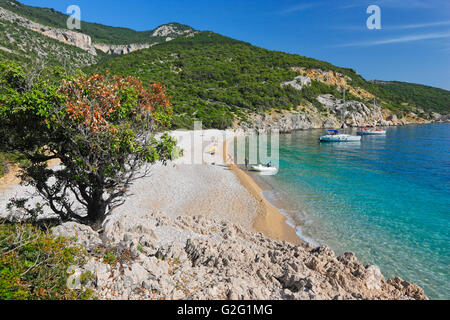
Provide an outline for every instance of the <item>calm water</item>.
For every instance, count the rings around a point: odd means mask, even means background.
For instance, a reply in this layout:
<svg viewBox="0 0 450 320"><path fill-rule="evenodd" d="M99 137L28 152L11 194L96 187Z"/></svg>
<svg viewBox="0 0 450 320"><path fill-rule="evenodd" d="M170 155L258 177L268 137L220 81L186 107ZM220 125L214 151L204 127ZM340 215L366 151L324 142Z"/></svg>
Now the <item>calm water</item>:
<svg viewBox="0 0 450 320"><path fill-rule="evenodd" d="M379 265L385 276L390 277L397 275L421 285L431 299L450 299L449 267L450 263L450 123L389 128L386 137L367 136L359 143L318 143L322 130L301 131L280 137L280 173L275 176L257 177L270 186L269 190L264 192L264 196L280 208L297 227L300 236L317 244L326 244L340 254L346 251L354 251L363 263Z"/></svg>

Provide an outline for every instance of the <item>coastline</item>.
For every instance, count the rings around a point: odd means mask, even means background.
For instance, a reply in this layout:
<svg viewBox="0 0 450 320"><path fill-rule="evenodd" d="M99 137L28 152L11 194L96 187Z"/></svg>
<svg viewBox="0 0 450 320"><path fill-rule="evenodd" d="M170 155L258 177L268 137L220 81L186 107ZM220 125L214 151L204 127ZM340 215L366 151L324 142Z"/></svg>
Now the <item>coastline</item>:
<svg viewBox="0 0 450 320"><path fill-rule="evenodd" d="M283 215L280 211L266 200L262 195L262 189L252 177L232 162L228 160L230 157L228 150L232 150L230 147L231 142L234 141L234 137L224 142L224 161L235 175L241 184L258 202L258 212L253 222L253 228L256 232L260 232L272 240L289 242L293 244L299 244L306 243L297 234L295 228L288 224L288 218Z"/></svg>
<svg viewBox="0 0 450 320"><path fill-rule="evenodd" d="M279 299L323 300L336 299L427 299L421 288L400 278L385 279L378 267L361 264L351 252L338 257L327 247L315 248L300 238L285 216L262 196L263 186L258 184L253 177L231 162L229 143L241 133L235 131L230 139L216 140L226 135L221 130L205 130L201 135L202 139L192 141L192 131L172 132L185 152L170 165L154 164L151 176L136 181L125 204L111 214L105 221L102 236L88 226L70 222L60 225L52 231L54 235L75 239L91 253L99 245L124 245L133 255L133 260L109 266L100 258L91 254L85 267L80 265L78 274L89 271L97 278L93 286L101 299L111 300L118 299L229 299L233 300L246 299L258 300ZM32 191L23 186L16 187L3 194L7 200L7 195L22 194ZM196 153L201 150L202 163L192 163ZM328 272L330 265L338 274ZM215 146L218 150L214 156L211 151ZM129 288L129 279L133 279L133 287ZM0 210L5 203L0 198ZM178 261L175 269L172 261ZM224 281L224 273L230 281Z"/></svg>

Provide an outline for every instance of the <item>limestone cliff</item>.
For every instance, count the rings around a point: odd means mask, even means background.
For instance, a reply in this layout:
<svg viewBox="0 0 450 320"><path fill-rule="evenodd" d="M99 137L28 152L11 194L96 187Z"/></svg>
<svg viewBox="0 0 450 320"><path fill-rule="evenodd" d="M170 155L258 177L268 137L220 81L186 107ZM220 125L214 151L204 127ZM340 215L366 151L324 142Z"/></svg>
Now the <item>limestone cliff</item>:
<svg viewBox="0 0 450 320"><path fill-rule="evenodd" d="M124 55L138 50L150 48L152 46L158 44L158 42L154 42L150 36L149 43L142 43L118 45L114 45L102 43L94 43L89 35L65 29L54 28L37 23L8 10L0 7L0 20L4 20L21 26L28 29L39 33L45 36L79 48L84 50L95 56L97 54L96 49L108 54ZM194 35L195 31L191 28L183 29L184 30L179 29L173 24L169 24L158 27L153 31L152 36L164 42L170 41L179 36L184 36L188 37Z"/></svg>
<svg viewBox="0 0 450 320"><path fill-rule="evenodd" d="M409 112L400 117L387 108L385 101L374 103L375 96L363 88L352 86L352 78L335 71L326 71L319 69L308 69L301 67L293 67L292 70L301 74L290 81L282 82L279 86L284 87L290 86L296 90L301 90L312 85L312 80L320 82L334 89L338 92L342 92L344 88L353 97L359 99L346 101L331 94L320 94L315 98L319 104L305 103L292 110L274 110L270 112L250 114L246 120L234 124L235 129L239 128L248 131L264 132L273 129L278 129L282 132L289 132L295 130L325 128L339 128L343 125L347 127L354 127L370 125L383 126L392 126L419 123L442 122L449 121L450 115L442 115L435 112L430 115L419 109L417 113Z"/></svg>
<svg viewBox="0 0 450 320"><path fill-rule="evenodd" d="M323 107L319 110L316 106L309 104L298 106L295 110L257 114L251 114L245 122L237 123L234 127L250 131L264 132L273 129L277 129L281 132L288 132L296 130L326 128L340 128L343 123L343 119L346 127L354 127L370 125L383 126L392 126L419 123L441 122L448 121L449 117L434 113L434 118L430 119L424 119L413 113L409 113L403 117L399 118L389 110L381 108L379 105L372 106L358 101L347 101L344 103L342 99L337 98L332 95L329 94L325 95L319 95L317 99Z"/></svg>
<svg viewBox="0 0 450 320"><path fill-rule="evenodd" d="M332 71L326 71L319 69L308 69L301 67L293 67L292 70L310 78L310 79L318 81L330 86L333 86L340 90L344 88L351 94L356 97L363 99L373 99L375 96L369 92L359 87L354 87L349 83L353 80L351 78L342 74L338 72Z"/></svg>
<svg viewBox="0 0 450 320"><path fill-rule="evenodd" d="M115 54L119 55L128 54L135 51L149 48L158 43L150 44L140 44L118 45L112 45L101 43L94 43L94 47L99 50L100 50L105 53L110 54Z"/></svg>
<svg viewBox="0 0 450 320"><path fill-rule="evenodd" d="M76 32L70 30L54 28L43 25L30 20L23 17L5 9L0 7L0 19L15 23L30 30L37 32L48 37L62 42L82 49L89 52L90 54L95 55L97 54L95 49L93 45L91 37L82 33Z"/></svg>

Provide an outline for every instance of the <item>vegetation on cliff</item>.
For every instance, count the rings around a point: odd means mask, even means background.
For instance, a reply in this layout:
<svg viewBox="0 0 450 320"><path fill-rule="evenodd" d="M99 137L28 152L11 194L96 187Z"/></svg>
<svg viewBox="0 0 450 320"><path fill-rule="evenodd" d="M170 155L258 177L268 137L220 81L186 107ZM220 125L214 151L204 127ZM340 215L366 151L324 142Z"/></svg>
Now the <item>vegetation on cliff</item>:
<svg viewBox="0 0 450 320"><path fill-rule="evenodd" d="M450 113L450 91L425 85L394 81L371 81L376 85L380 86L391 94L391 99L396 99L404 102L411 106L416 106L425 110L429 110L444 114Z"/></svg>
<svg viewBox="0 0 450 320"><path fill-rule="evenodd" d="M68 70L72 70L96 63L105 56L100 53L98 56L93 56L88 52L76 47L69 45L48 37L19 25L5 20L0 20L0 58L17 62L23 66L34 62L38 59L45 61L47 65L56 66L62 66Z"/></svg>
<svg viewBox="0 0 450 320"><path fill-rule="evenodd" d="M314 81L311 86L301 91L288 87L281 87L281 83L298 75L291 67L300 66L322 68L326 69L331 68L344 72L344 70L314 59L264 49L210 32L201 32L190 38L181 38L127 55L114 58L86 69L89 72L105 72L109 70L114 74L138 76L143 82L152 82L159 78L166 86L175 110L174 127L191 127L193 120L202 120L205 127L223 129L231 126L235 118L245 119L248 112L260 112L273 109L288 110L304 102L318 104L315 98L322 93L337 93L336 89Z"/></svg>
<svg viewBox="0 0 450 320"><path fill-rule="evenodd" d="M290 81L300 74L295 70L300 68L333 71L341 77L356 91L363 90L376 96L381 105L399 115L412 111L419 106L418 99L407 99L390 91L379 85L368 82L351 69L341 68L325 62L297 55L268 50L210 32L199 32L193 37L176 39L168 43L160 44L148 49L106 60L85 70L105 73L106 69L114 73L139 77L145 82L161 81L166 84L169 94L175 97L172 100L175 112L174 127L191 127L193 120L201 120L207 128L229 128L235 119L245 120L249 112L256 112L290 110L301 104L311 103L320 109L321 105L316 99L319 94L329 93L341 98L343 89L338 85L328 84L313 80L311 86L304 86L301 91L289 86L281 86L283 82ZM347 99L362 101L370 105L373 99L358 97L347 92ZM435 110L435 106L419 104L426 111ZM440 112L449 112L449 103L446 108L440 108ZM449 92L445 91L442 97L449 96ZM410 102L406 107L404 102Z"/></svg>
<svg viewBox="0 0 450 320"><path fill-rule="evenodd" d="M89 35L94 42L109 44L121 44L146 43L152 43L164 41L166 37L158 36L153 36L154 30L144 31L137 31L127 28L113 27L95 23L91 23L82 21L80 32ZM62 13L50 8L44 8L28 6L14 0L0 0L0 6L6 9L38 23L48 26L63 29L67 29L67 23L68 15ZM171 23L177 30L182 31L192 29L188 26L177 23Z"/></svg>

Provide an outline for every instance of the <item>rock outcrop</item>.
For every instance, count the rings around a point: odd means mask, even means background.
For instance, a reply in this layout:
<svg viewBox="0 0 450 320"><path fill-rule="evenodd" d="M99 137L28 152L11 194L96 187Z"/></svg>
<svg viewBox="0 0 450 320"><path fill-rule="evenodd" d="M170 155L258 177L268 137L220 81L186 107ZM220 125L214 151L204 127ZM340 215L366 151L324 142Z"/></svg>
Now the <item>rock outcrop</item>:
<svg viewBox="0 0 450 320"><path fill-rule="evenodd" d="M138 50L150 48L154 45L158 44L158 42L148 43L142 43L119 45L113 45L101 43L93 43L91 37L85 34L65 29L54 28L37 23L10 11L0 7L0 19L15 23L30 30L37 32L45 36L79 48L88 52L93 55L97 55L96 49L108 54L124 55ZM188 37L194 35L195 31L192 28L182 29L173 24L168 24L159 27L153 31L152 37L166 37L161 41L170 41L179 36L184 36Z"/></svg>
<svg viewBox="0 0 450 320"><path fill-rule="evenodd" d="M48 37L79 48L88 52L93 55L97 54L95 49L93 45L91 37L82 33L76 32L70 30L54 28L43 25L30 20L23 17L5 9L0 7L0 19L19 24L19 25L31 30L39 33Z"/></svg>
<svg viewBox="0 0 450 320"><path fill-rule="evenodd" d="M181 30L174 25L172 24L167 24L159 27L154 30L152 36L157 37L165 37L172 36L170 37L177 36L187 34L188 34L194 31L190 28L184 29L186 30Z"/></svg>
<svg viewBox="0 0 450 320"><path fill-rule="evenodd" d="M363 266L351 252L338 257L327 247L315 248L308 244L295 245L271 240L260 234L252 234L231 223L219 221L211 221L201 217L180 217L172 220L161 212L149 212L138 216L114 214L104 225L103 244L99 245L100 236L93 236L90 228L70 223L54 229L55 234L70 236L76 233L90 254L85 265L76 267L75 277L90 272L94 279L88 284L104 299L309 299L427 299L422 289L416 285L398 278L386 280L377 266ZM113 249L120 258L107 264L96 254L100 247Z"/></svg>
<svg viewBox="0 0 450 320"><path fill-rule="evenodd" d="M236 127L248 132L266 132L277 128L282 133L298 130L328 128L340 128L344 122L345 127L354 127L370 125L383 126L392 126L418 123L445 122L450 120L450 116L434 113L430 119L425 119L411 112L399 118L389 110L381 108L379 105L366 104L363 102L353 100L344 102L344 101L330 94L326 94L317 96L317 100L322 107L320 108L311 104L298 106L296 110L275 112L260 114L250 114L246 122L236 124ZM295 80L284 84L298 87L296 89L301 90L302 85Z"/></svg>
<svg viewBox="0 0 450 320"><path fill-rule="evenodd" d="M95 43L94 46L96 49L100 50L105 53L110 54L124 55L138 50L150 48L152 46L157 44L158 43L148 44L139 44L117 45L112 45L100 43Z"/></svg>
<svg viewBox="0 0 450 320"><path fill-rule="evenodd" d="M103 243L97 233L91 227L73 222L68 222L52 229L52 233L56 236L60 236L65 238L72 239L78 244L82 245L84 247L88 250L93 250L97 246L101 245Z"/></svg>
<svg viewBox="0 0 450 320"><path fill-rule="evenodd" d="M294 67L290 69L292 70L310 78L310 79L318 81L323 83L329 86L334 86L340 89L344 88L351 94L361 99L373 99L374 97L371 93L359 87L353 87L351 84L352 79L349 77L338 72L332 71L326 71L319 69L308 69L301 67Z"/></svg>
<svg viewBox="0 0 450 320"><path fill-rule="evenodd" d="M290 86L297 90L301 90L304 86L308 86L311 85L311 80L309 77L305 76L297 76L291 81L283 82L281 85L281 87Z"/></svg>

